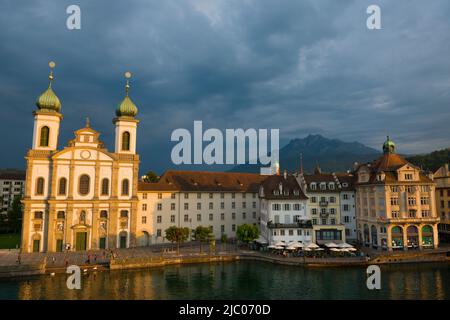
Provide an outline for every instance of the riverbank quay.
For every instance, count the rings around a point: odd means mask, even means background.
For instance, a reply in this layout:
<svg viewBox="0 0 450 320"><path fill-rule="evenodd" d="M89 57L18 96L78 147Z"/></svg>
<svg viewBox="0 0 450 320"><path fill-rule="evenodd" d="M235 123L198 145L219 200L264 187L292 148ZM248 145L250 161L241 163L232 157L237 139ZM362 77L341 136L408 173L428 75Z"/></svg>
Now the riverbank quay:
<svg viewBox="0 0 450 320"><path fill-rule="evenodd" d="M342 267L363 266L373 264L419 263L426 262L435 262L450 263L450 246L434 250L418 251L405 251L390 253L373 250L362 250L366 256L346 257L300 257L284 256L267 252L250 250L231 246L214 250L204 246L201 252L199 246L193 245L181 247L178 253L173 246L160 246L156 245L142 248L119 249L108 251L63 252L55 253L33 253L21 254L16 250L0 250L0 278L28 276L47 274L65 273L68 265L77 265L85 273L94 271L138 269L161 267L169 265L226 262L244 260L264 261L276 264L307 267Z"/></svg>

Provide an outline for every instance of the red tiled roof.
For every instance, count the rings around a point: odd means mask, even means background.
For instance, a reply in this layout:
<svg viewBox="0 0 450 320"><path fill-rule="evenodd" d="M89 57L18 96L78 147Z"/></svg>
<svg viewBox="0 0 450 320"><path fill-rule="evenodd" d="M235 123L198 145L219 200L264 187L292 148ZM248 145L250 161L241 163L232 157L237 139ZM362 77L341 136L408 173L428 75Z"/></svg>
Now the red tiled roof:
<svg viewBox="0 0 450 320"><path fill-rule="evenodd" d="M17 171L3 170L5 171L0 171L0 179L5 180L20 180L24 181L26 176L26 175L25 171Z"/></svg>
<svg viewBox="0 0 450 320"><path fill-rule="evenodd" d="M244 173L224 172L194 171L184 171L168 170L160 178L158 182L154 183L139 182L138 191L173 191L196 192L242 192L257 193L260 185L267 177L259 174Z"/></svg>
<svg viewBox="0 0 450 320"><path fill-rule="evenodd" d="M296 178L292 175L286 175L286 179L283 175L273 175L268 177L262 184L264 193L264 199L277 199L282 200L287 199L300 200L304 200L308 199L301 189L300 185L298 183ZM281 183L282 189L282 193L278 194L279 195L274 194L274 190L279 190ZM288 195L284 194L285 190L289 191ZM297 195L294 194L294 191L298 191Z"/></svg>

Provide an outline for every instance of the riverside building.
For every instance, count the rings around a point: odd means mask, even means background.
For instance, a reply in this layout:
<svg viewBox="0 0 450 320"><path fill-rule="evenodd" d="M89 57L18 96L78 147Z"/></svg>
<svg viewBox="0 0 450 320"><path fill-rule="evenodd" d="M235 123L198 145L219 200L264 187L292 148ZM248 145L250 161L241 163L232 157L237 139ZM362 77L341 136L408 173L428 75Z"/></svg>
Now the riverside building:
<svg viewBox="0 0 450 320"><path fill-rule="evenodd" d="M62 118L61 103L52 88L54 63L50 63L51 68L49 85L46 91L39 96L36 103L38 109L34 111L34 128L32 146L26 155L27 167L26 171L25 194L23 201L24 211L21 246L23 252L51 252L67 250L83 250L107 248L124 248L136 245L136 221L134 217L137 211L138 202L137 193L139 157L136 153L137 108L128 95L129 86L128 79L131 75L126 73L127 80L125 97L118 106L113 122L115 126L115 152L109 152L99 138L100 134L90 126L89 120L84 127L74 132L75 137L62 149L58 149L58 138Z"/></svg>
<svg viewBox="0 0 450 320"><path fill-rule="evenodd" d="M340 243L346 241L346 225L342 223L341 214L341 192L346 191L350 196L352 192L351 186L347 184L344 189L338 177L335 173L323 173L317 164L313 174L306 174L302 172L297 176L297 180L308 198L307 206L312 223L314 235L314 239L317 244L323 244L331 242ZM351 211L348 211L347 215L351 215Z"/></svg>
<svg viewBox="0 0 450 320"><path fill-rule="evenodd" d="M284 241L285 243L296 242L307 244L313 241L313 228L310 217L307 210L307 197L303 192L294 175L288 175L285 170L284 175L272 175L266 178L259 189L259 196L261 200L261 220L260 227L261 235L269 244L273 245L280 241Z"/></svg>
<svg viewBox="0 0 450 320"><path fill-rule="evenodd" d="M434 180L436 183L436 206L438 214L440 218L440 222L438 226L439 241L443 243L450 243L450 175L449 166L450 165L446 164L439 168L434 174Z"/></svg>
<svg viewBox="0 0 450 320"><path fill-rule="evenodd" d="M435 183L431 176L426 175L421 169L408 162L395 152L395 143L388 137L383 146L383 155L371 163L360 165L355 172L357 177L356 186L356 199L358 240L364 245L387 250L404 250L434 248L438 247L438 226L439 218L436 211L435 190Z"/></svg>
<svg viewBox="0 0 450 320"><path fill-rule="evenodd" d="M137 245L142 246L158 243L166 243L165 230L171 226L184 227L194 229L198 226L210 227L216 239L221 239L223 234L228 238L235 238L237 226L244 224L260 225L260 200L258 196L259 185L268 177L259 174L222 172L194 171L185 171L168 170L155 183L140 182L138 190L139 207L137 213Z"/></svg>

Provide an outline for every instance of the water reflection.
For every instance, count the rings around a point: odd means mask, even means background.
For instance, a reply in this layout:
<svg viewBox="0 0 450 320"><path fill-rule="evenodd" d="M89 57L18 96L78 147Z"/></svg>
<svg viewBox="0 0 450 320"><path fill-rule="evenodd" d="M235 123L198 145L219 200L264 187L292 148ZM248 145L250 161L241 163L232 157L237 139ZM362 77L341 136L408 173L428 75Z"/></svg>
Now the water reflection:
<svg viewBox="0 0 450 320"><path fill-rule="evenodd" d="M450 299L450 264L433 264L381 266L382 290L368 290L366 286L366 268L307 269L296 267L274 265L267 263L243 261L235 263L188 265L144 270L101 272L82 274L82 290L68 290L66 286L66 275L42 276L25 279L8 279L0 281L0 299L171 299Z"/></svg>

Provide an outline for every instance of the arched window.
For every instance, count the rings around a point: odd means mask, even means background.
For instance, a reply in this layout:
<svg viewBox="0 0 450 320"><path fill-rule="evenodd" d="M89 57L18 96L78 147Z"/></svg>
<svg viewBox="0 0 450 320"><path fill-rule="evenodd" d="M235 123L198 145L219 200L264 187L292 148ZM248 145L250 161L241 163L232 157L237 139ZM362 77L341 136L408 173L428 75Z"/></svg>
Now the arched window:
<svg viewBox="0 0 450 320"><path fill-rule="evenodd" d="M45 182L43 177L38 177L36 183L36 195L43 195L44 193L44 186Z"/></svg>
<svg viewBox="0 0 450 320"><path fill-rule="evenodd" d="M127 218L128 216L128 211L126 210L121 210L120 213L120 218Z"/></svg>
<svg viewBox="0 0 450 320"><path fill-rule="evenodd" d="M104 219L108 218L108 212L105 210L101 210L100 213L100 218L104 218Z"/></svg>
<svg viewBox="0 0 450 320"><path fill-rule="evenodd" d="M79 181L79 193L82 195L86 195L89 193L90 189L90 177L87 175L81 175Z"/></svg>
<svg viewBox="0 0 450 320"><path fill-rule="evenodd" d="M130 149L130 133L126 131L122 133L122 151L129 151Z"/></svg>
<svg viewBox="0 0 450 320"><path fill-rule="evenodd" d="M122 182L122 195L129 195L129 181L128 179L124 179Z"/></svg>
<svg viewBox="0 0 450 320"><path fill-rule="evenodd" d="M67 180L65 177L61 177L63 178L60 178L59 183L59 187L58 194L60 195L64 195L66 194Z"/></svg>
<svg viewBox="0 0 450 320"><path fill-rule="evenodd" d="M104 195L108 195L109 193L109 179L105 178L103 180L102 178L101 194Z"/></svg>
<svg viewBox="0 0 450 320"><path fill-rule="evenodd" d="M50 131L49 127L45 126L41 128L40 133L40 147L48 147L49 145L49 135Z"/></svg>

